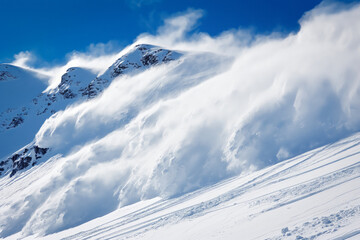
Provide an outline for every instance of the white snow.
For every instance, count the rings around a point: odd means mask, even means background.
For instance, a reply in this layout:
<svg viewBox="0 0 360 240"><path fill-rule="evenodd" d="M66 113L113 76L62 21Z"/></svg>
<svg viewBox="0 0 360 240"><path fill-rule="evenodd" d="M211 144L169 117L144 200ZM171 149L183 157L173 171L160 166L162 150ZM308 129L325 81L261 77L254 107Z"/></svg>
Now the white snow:
<svg viewBox="0 0 360 240"><path fill-rule="evenodd" d="M6 111L10 111L15 108L21 107L25 105L29 102L38 94L45 90L46 86L46 81L45 77L35 72L18 67L8 64L0 64L0 113Z"/></svg>
<svg viewBox="0 0 360 240"><path fill-rule="evenodd" d="M231 178L211 186L169 200L156 198L140 202L114 211L104 216L95 219L79 226L44 237L44 239L181 239L300 239L313 239L344 239L351 236L356 238L360 236L360 166L359 158L360 150L360 133L341 141L322 147L254 173ZM46 165L53 163L46 163L41 168L48 172ZM9 238L23 237L19 233ZM30 174L25 179L31 181ZM38 168L30 171L43 171Z"/></svg>
<svg viewBox="0 0 360 240"><path fill-rule="evenodd" d="M50 87L27 106L1 115L2 124L0 156L0 168L7 167L0 179L0 238L97 238L174 239L245 239L357 238L359 234L359 193L360 69L360 21L360 4L354 4L338 11L324 4L307 14L301 21L301 31L284 36L252 36L255 40L245 45L240 33L228 32L213 38L205 34L196 34L186 37L191 24L199 15L196 11L168 20L157 36L141 35L134 44L125 49L114 63L101 74L92 61L68 66L59 79L52 79ZM49 149L38 162L11 173L16 163L30 156L33 162L35 147ZM16 116L24 120L17 126L11 123ZM149 40L149 45L136 45ZM180 19L184 26L175 23Z"/></svg>

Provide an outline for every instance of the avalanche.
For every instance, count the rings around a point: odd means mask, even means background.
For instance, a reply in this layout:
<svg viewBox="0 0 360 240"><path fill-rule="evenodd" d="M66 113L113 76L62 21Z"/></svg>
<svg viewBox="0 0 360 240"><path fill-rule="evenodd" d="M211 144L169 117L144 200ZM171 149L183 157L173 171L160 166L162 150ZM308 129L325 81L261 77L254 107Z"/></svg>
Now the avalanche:
<svg viewBox="0 0 360 240"><path fill-rule="evenodd" d="M359 3L336 10L337 5L321 5L300 19L301 29L288 35L250 36L243 32L226 32L215 38L203 33L187 36L187 32L198 16L198 12L190 11L167 22L157 36L143 35L120 53L97 58L74 59L64 66L51 70L25 68L6 64L0 65L0 88L12 83L19 92L26 90L25 82L33 86L27 94L35 94L30 98L26 94L0 113L0 237L8 238L122 238L159 239L169 237L207 239L272 239L356 237L359 232L358 165L360 118L360 16ZM179 17L186 27L175 24Z"/></svg>
<svg viewBox="0 0 360 240"><path fill-rule="evenodd" d="M266 239L270 240L283 239L358 239L360 235L360 203L359 199L360 169L359 155L360 151L360 133L350 137L311 151L248 175L234 177L191 193L167 200L156 198L151 199L118 209L102 217L98 218L76 227L47 236L43 239L170 239L200 239Z"/></svg>

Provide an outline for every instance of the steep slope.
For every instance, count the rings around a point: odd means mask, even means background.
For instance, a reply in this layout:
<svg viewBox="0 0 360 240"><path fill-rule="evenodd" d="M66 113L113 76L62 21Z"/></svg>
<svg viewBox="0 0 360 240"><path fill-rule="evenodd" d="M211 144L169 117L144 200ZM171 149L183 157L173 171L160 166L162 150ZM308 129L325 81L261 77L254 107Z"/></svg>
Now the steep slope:
<svg viewBox="0 0 360 240"><path fill-rule="evenodd" d="M17 108L20 108L24 106L34 98L38 94L45 90L46 86L46 78L38 73L15 66L8 64L0 64L0 102L3 104L0 104L0 114L3 114L3 112L9 112ZM5 126L2 125L0 129Z"/></svg>
<svg viewBox="0 0 360 240"><path fill-rule="evenodd" d="M27 71L8 65L2 66L8 70L3 72L4 84L6 84L5 79L27 79L15 83L21 86L26 95L23 99L21 90L17 95L7 89L18 89L12 85L0 90L11 94L16 99L22 100L11 105L11 99L7 99L6 93L2 97L6 98L9 103L1 106L12 106L14 107L0 113L0 138L2 141L2 147L0 151L0 157L4 157L12 153L26 144L33 140L34 136L45 120L55 113L66 108L72 104L96 97L106 88L107 88L113 79L120 75L135 74L145 70L152 66L159 65L180 58L182 54L173 51L167 50L151 45L140 44L129 50L130 51L116 61L105 73L97 77L88 69L75 67L69 68L65 74L61 77L61 82L56 88L45 91L45 85L39 90L29 76L22 74ZM23 84L23 82L32 84L30 89L28 84Z"/></svg>
<svg viewBox="0 0 360 240"><path fill-rule="evenodd" d="M187 50L196 41L192 51L178 53L153 46L141 45L131 49L103 74L78 85L74 72L85 72L81 69L70 70L57 87L45 92L36 106L47 110L41 117L51 113L51 108L60 102L74 103L48 117L33 138L20 147L18 151L1 160L3 174L0 179L0 237L21 236L46 236L79 226L100 217L115 217L109 214L136 209L140 215L132 214L121 223L130 231L132 225L138 220L147 226L155 227L178 217L195 216L198 212L209 208L215 218L199 217L198 225L203 229L207 226L226 227L215 220L233 212L216 215L222 209L238 210L253 219L260 213L259 221L244 221L245 231L251 231L254 227L270 221L269 228L262 228L262 234L273 238L307 234L312 238L321 227L328 228L341 210L348 218L350 231L357 232L353 224L357 222L357 199L343 191L348 188L357 194L357 157L358 135L323 149L325 156L311 157L312 152L289 161L282 161L344 138L360 131L360 69L356 63L360 61L360 22L348 20L360 18L360 5L353 5L340 11L322 11L317 15L312 15L302 22L300 31L284 37L271 37L257 40L251 45L240 49L230 44L233 34L221 36L217 40L201 34L187 43L173 43ZM286 220L293 225L276 224L273 218L267 214L272 208L279 217L284 209L280 206L297 206L306 213L305 219L331 215L323 222L318 219L307 220L313 228L301 232L309 223ZM159 201L162 217L159 224L155 224L145 215L157 207L152 204L145 214L138 207L147 203ZM235 222L223 221L231 227L225 232L240 234ZM170 209L178 200L192 206L189 211L185 207ZM321 202L315 217L307 203ZM214 43L218 46L214 52L200 52L194 47L210 48ZM202 196L201 202L185 201L198 193ZM204 195L213 185L215 200ZM20 130L29 120L25 119L22 124L6 131ZM229 186L234 177L241 175L233 188ZM230 207L231 198L239 201L235 208ZM243 191L249 200L243 205L241 198ZM325 202L321 192L328 194L330 201ZM230 188L229 193L221 188L222 183ZM262 237L256 233L248 232L247 236ZM336 208L337 199L341 199L341 207ZM289 216L296 218L296 212L289 212ZM174 227L184 230L182 223ZM250 179L242 178L251 172ZM246 207L249 201L254 208ZM322 206L336 211L326 211ZM277 229L273 235L269 229ZM336 195L338 191L346 197ZM120 238L115 234L108 237ZM163 201L168 207L161 207ZM236 221L243 221L235 216Z"/></svg>
<svg viewBox="0 0 360 240"><path fill-rule="evenodd" d="M82 91L82 95L86 95L88 98L92 98L95 96L109 85L112 79L124 74L133 74L138 73L137 69L142 71L149 68L149 67L157 65L179 59L182 55L182 53L170 50L164 49L160 47L152 45L146 44L138 44L126 54L118 59L107 71L95 79Z"/></svg>
<svg viewBox="0 0 360 240"><path fill-rule="evenodd" d="M74 226L110 212L117 208L120 202L118 196L120 187L126 186L127 179L132 167L118 158L122 148L119 144L132 143L125 139L131 136L121 132L130 123L138 125L138 120L144 121L144 113L149 114L148 109L157 109L157 103L164 101L171 101L186 91L226 69L220 66L229 66L229 59L211 54L198 53L186 55L178 61L172 61L166 64L156 64L159 66L131 75L119 75L100 96L70 107L46 120L34 141L11 156L3 160L4 181L18 182L22 187L16 190L4 182L0 189L2 196L12 195L12 198L2 198L0 202L1 208L2 236L7 236L21 230L29 224L35 227L33 223L38 217L43 218L43 210L54 204L61 208L65 207L64 221L53 224L51 219L44 218L43 222L46 226L43 230L47 233ZM89 174L95 177L106 178L113 175L109 172L91 174L92 170L101 170L105 165L116 171L116 176L107 187L99 185L96 199L88 196L82 207L87 213L74 217L69 214L79 207L78 202L71 200L73 192L68 190L79 186L73 182ZM122 204L128 204L138 200L137 194L131 194L126 198L120 197ZM53 163L45 175L30 169ZM97 151L92 159L86 152L89 147ZM113 141L113 150L108 149L107 141ZM21 180L27 174L32 175L31 180ZM60 203L68 198L70 205ZM147 120L142 123L151 127L151 123ZM25 198L31 202L21 202L17 201ZM24 207L16 208L17 203ZM142 160L135 163L143 164ZM98 204L103 206L94 208ZM58 124L57 121L66 121ZM203 64L205 59L208 64ZM123 182L118 178L124 178ZM119 163L122 167L117 167Z"/></svg>
<svg viewBox="0 0 360 240"><path fill-rule="evenodd" d="M76 89L81 84L86 84L86 80L88 83L96 76L87 70L76 68L70 68L62 77L62 81L53 93L47 93L43 91L47 88L44 86L41 90L37 89L34 89L38 91L29 91L30 99L22 99L22 95L16 97L21 100L22 105L0 113L0 120L1 124L0 129L0 137L2 144L0 155L2 158L12 153L32 141L36 133L40 127L48 117L60 110L62 110L79 99L68 93L72 88ZM70 85L67 83L72 76L74 81L76 81L69 90ZM28 87L25 85L25 91Z"/></svg>
<svg viewBox="0 0 360 240"><path fill-rule="evenodd" d="M109 214L86 223L77 227L48 236L44 239L170 239L204 239L335 239L345 239L353 237L357 239L360 235L360 160L360 133L340 141L317 149L248 175L241 175L185 195L168 200L157 198L147 200L116 210ZM37 174L49 171L57 160L54 160L34 169L30 170ZM6 188L12 191L19 191L20 185L8 179L3 179L1 184L11 184ZM32 173L22 176L26 182L33 182ZM20 233L12 238L23 237Z"/></svg>

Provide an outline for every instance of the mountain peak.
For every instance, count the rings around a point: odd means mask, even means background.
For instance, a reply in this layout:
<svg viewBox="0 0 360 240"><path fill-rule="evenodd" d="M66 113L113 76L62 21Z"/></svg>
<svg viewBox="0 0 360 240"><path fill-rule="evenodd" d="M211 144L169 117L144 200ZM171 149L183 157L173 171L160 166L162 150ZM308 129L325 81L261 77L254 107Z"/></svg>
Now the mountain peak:
<svg viewBox="0 0 360 240"><path fill-rule="evenodd" d="M159 48L159 46L157 46L149 44L139 44L135 45L135 48L141 50L145 50L153 48Z"/></svg>
<svg viewBox="0 0 360 240"><path fill-rule="evenodd" d="M116 77L123 73L129 72L131 70L143 67L147 68L148 67L175 60L180 58L183 54L175 51L162 48L158 46L147 44L138 44L127 53L118 59L109 69L106 73L112 77Z"/></svg>
<svg viewBox="0 0 360 240"><path fill-rule="evenodd" d="M11 133L19 136L12 141L8 140L9 147L0 148L0 158L12 153L13 148L20 147L25 143L31 141L36 131L47 118L58 111L63 110L67 107L76 102L83 101L94 98L110 85L113 79L120 75L131 74L132 75L156 65L179 59L182 55L181 53L148 44L137 44L112 64L105 73L98 77L87 68L79 67L69 67L61 77L61 81L56 87L44 92L46 85L40 81L41 86L36 88L32 86L36 81L31 79L37 76L31 71L7 64L0 64L0 81L0 90L2 102L10 102L6 105L12 108L0 110L0 137L3 137ZM23 96L29 96L19 104L15 102L24 99ZM19 141L15 139L21 139L24 141Z"/></svg>
<svg viewBox="0 0 360 240"><path fill-rule="evenodd" d="M112 80L120 75L129 74L134 74L138 73L141 69L143 71L153 66L163 64L172 61L180 59L183 55L183 53L175 51L162 48L158 46L147 44L137 44L126 53L118 59L116 60L114 64L109 67L107 71L103 74L92 81L83 92L83 95L87 95L89 99L96 96L100 92L109 85Z"/></svg>

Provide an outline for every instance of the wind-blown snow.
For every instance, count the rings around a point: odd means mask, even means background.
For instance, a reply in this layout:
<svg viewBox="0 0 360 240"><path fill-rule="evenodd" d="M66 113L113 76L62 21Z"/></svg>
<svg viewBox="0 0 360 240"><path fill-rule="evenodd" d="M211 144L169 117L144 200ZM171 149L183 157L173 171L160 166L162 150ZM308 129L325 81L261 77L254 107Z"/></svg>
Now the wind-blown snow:
<svg viewBox="0 0 360 240"><path fill-rule="evenodd" d="M234 177L194 192L170 199L155 198L139 202L135 204L118 209L104 216L75 227L46 236L44 239L168 239L170 235L172 239L288 239L353 239L357 239L360 233L359 227L360 219L359 185L360 181L360 164L358 160L360 151L360 133L350 137L308 152L289 160L277 164L247 175ZM24 175L22 180L34 183L36 174L46 173L59 163L54 159L40 166L30 170L31 174ZM7 185L9 193L28 189L22 187L21 181L12 181L8 179L4 179L0 182ZM94 204L94 208L100 209L110 202ZM95 194L89 199L72 199L87 201L95 199L99 196ZM10 237L14 238L23 238L22 232ZM84 210L80 204L73 211L77 212ZM92 184L92 188L99 190L104 184L100 186ZM39 222L34 222L36 228Z"/></svg>
<svg viewBox="0 0 360 240"><path fill-rule="evenodd" d="M309 13L301 21L301 30L286 37L268 36L249 36L242 31L225 33L214 39L204 33L186 37L186 32L199 16L200 12L190 12L169 21L159 32L158 36L142 35L130 49L138 43L155 44L184 53L180 59L132 74L121 76L113 80L109 87L97 98L73 105L47 119L35 137L36 146L51 149L51 158L44 164L14 176L14 182L27 181L22 184L11 184L3 178L1 193L0 211L1 236L5 237L18 232L25 235L54 233L80 224L109 213L120 207L146 199L157 197L167 198L177 196L210 185L237 174L251 172L347 136L360 130L360 21L360 5L354 5L336 12L329 6L321 7ZM181 19L182 25L175 24L177 19Z"/></svg>
<svg viewBox="0 0 360 240"><path fill-rule="evenodd" d="M356 134L340 141L314 150L248 175L231 178L211 186L176 198L165 200L157 198L144 201L123 208L74 228L50 235L45 239L63 238L82 239L168 239L170 235L172 239L265 239L269 240L290 239L350 239L359 237L360 209L359 195L360 171L359 155L360 145L360 135Z"/></svg>

